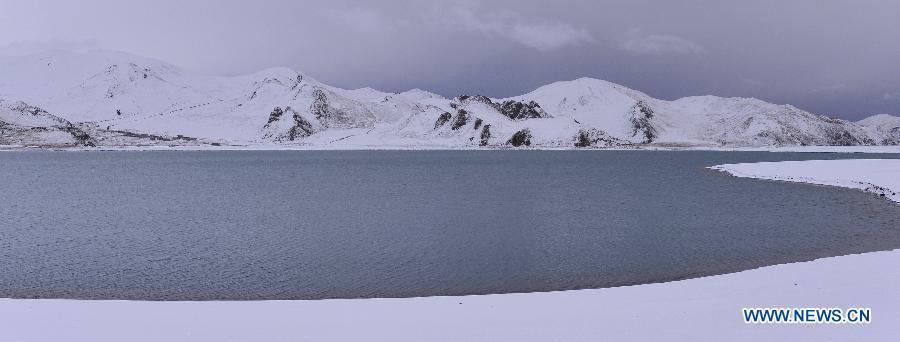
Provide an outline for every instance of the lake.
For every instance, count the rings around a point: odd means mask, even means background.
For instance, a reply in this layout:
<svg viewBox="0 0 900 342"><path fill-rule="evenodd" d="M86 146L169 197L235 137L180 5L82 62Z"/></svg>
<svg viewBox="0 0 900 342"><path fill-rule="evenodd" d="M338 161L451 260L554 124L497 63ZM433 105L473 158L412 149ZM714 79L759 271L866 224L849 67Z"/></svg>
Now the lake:
<svg viewBox="0 0 900 342"><path fill-rule="evenodd" d="M207 151L195 152L0 152L0 297L177 300L233 300L401 297L547 291L607 287L666 281L745 270L768 265L863 252L900 248L900 206L869 194L847 189L731 177L704 167L726 163L814 159L893 158L897 155L682 151Z"/></svg>

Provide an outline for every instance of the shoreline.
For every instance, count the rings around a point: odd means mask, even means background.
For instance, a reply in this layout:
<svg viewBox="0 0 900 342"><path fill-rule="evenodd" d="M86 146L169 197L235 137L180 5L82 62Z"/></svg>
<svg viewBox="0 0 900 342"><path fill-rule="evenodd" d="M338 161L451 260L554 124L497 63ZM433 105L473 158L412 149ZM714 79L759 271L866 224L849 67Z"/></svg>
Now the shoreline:
<svg viewBox="0 0 900 342"><path fill-rule="evenodd" d="M815 160L726 164L709 167L709 169L728 173L732 176L740 178L753 178L765 180L800 183L847 188L859 190L890 200L900 205L900 174L900 160L890 159L856 159L852 160ZM863 175L860 170L868 170Z"/></svg>
<svg viewBox="0 0 900 342"><path fill-rule="evenodd" d="M770 266L748 271L672 282L603 289L520 294L392 299L345 299L302 301L248 301L174 302L0 299L0 338L7 340L40 341L68 340L73 341L161 341L242 340L290 341L297 339L399 341L442 340L492 341L497 340L539 341L543 340L592 341L598 336L627 340L654 340L663 338L676 341L705 340L756 341L763 339L774 341L809 340L828 337L852 340L870 340L889 335L900 313L895 303L900 297L892 286L900 280L900 272L894 267L900 260L900 250L819 259L814 261ZM872 307L873 323L866 325L753 325L742 322L740 311L742 307L802 307L807 306ZM876 266L881 272L870 272Z"/></svg>

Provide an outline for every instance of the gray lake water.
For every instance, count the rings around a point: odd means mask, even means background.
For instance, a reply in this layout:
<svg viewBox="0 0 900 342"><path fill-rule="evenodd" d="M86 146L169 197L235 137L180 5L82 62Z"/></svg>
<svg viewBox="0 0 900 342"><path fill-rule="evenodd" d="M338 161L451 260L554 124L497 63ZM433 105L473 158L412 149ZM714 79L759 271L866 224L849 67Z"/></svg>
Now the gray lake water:
<svg viewBox="0 0 900 342"><path fill-rule="evenodd" d="M724 163L813 159L892 158L896 155L739 152L561 151L424 151L420 152L248 151L236 152L0 152L0 297L180 300L244 299L307 299L484 294L594 288L665 281L744 270L767 265L900 247L900 206L862 192L838 188L734 178L704 167Z"/></svg>

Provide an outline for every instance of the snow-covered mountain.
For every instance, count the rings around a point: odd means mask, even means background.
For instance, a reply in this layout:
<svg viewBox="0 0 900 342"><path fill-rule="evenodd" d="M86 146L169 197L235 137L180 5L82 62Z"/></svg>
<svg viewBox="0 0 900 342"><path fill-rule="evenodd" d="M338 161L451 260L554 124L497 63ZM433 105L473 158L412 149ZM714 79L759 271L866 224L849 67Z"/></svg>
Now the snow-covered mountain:
<svg viewBox="0 0 900 342"><path fill-rule="evenodd" d="M33 145L56 146L78 146L91 147L96 146L96 141L80 128L66 120L51 114L40 108L29 105L23 102L8 103L0 99L0 145Z"/></svg>
<svg viewBox="0 0 900 342"><path fill-rule="evenodd" d="M588 78L550 84L524 95L501 100L478 95L466 95L448 99L419 89L392 94L367 88L347 90L331 87L303 74L284 68L274 68L239 77L214 77L192 74L164 62L118 52L94 51L83 53L53 51L30 56L0 58L0 99L5 100L4 115L18 118L4 122L5 127L16 127L16 139L8 128L1 143L59 144L67 127L77 127L99 145L140 144L163 141L167 144L229 143L238 145L255 144L297 144L312 147L435 147L454 148L511 146L570 147L605 147L646 145L711 146L857 145L900 144L898 117L878 116L855 123L814 114L789 105L777 105L755 99L703 96L664 101L614 83ZM35 134L24 127L43 127L59 136ZM30 112L30 105L39 106L42 114L30 117L20 114ZM24 123L37 117L45 118L37 126Z"/></svg>
<svg viewBox="0 0 900 342"><path fill-rule="evenodd" d="M171 136L110 129L106 129L90 122L74 123L52 114L41 108L19 101L12 103L0 100L0 145L51 147L72 147L127 146L141 147L154 146L182 146L221 145L221 142L198 139L181 135Z"/></svg>
<svg viewBox="0 0 900 342"><path fill-rule="evenodd" d="M877 141L880 145L900 145L900 117L884 114L878 114L857 122L858 124L867 127L871 132L872 130L874 136L880 137L881 141Z"/></svg>

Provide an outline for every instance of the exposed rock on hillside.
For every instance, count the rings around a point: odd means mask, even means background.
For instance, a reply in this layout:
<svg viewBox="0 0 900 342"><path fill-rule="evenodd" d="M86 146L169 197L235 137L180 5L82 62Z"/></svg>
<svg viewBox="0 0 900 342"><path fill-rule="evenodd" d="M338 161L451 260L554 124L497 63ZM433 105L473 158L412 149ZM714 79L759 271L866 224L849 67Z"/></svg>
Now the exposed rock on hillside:
<svg viewBox="0 0 900 342"><path fill-rule="evenodd" d="M517 132L507 141L507 145L510 145L516 147L527 146L531 146L532 142L531 143L532 135L530 129L524 129Z"/></svg>
<svg viewBox="0 0 900 342"><path fill-rule="evenodd" d="M508 100L494 106L500 113L514 120L521 120L537 118L545 118L550 116L540 107L539 103L532 101L525 102L519 101Z"/></svg>
<svg viewBox="0 0 900 342"><path fill-rule="evenodd" d="M485 125L482 130L482 131L480 135L479 146L488 146L491 138L492 137L490 129L491 129L491 125Z"/></svg>
<svg viewBox="0 0 900 342"><path fill-rule="evenodd" d="M580 130L575 138L574 146L579 148L598 147L620 147L628 144L618 139L612 138L605 132L595 129Z"/></svg>
<svg viewBox="0 0 900 342"><path fill-rule="evenodd" d="M646 102L642 101L638 101L631 109L630 114L630 120L632 127L632 136L635 137L639 136L643 137L643 143L652 143L657 136L657 129L650 123L654 116L654 112Z"/></svg>

